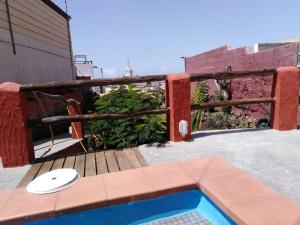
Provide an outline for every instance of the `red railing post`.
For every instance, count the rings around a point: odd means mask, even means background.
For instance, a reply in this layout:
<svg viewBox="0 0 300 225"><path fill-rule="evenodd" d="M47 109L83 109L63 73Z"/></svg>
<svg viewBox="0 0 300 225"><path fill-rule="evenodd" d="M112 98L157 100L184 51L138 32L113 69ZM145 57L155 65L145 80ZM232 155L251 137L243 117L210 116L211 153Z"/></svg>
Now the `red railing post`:
<svg viewBox="0 0 300 225"><path fill-rule="evenodd" d="M169 140L177 142L181 141L190 140L191 138L191 85L190 78L189 74L182 73L180 74L175 74L167 75L166 84L166 92L167 104L169 108L169 112L167 120L168 124L168 134ZM188 125L187 130L187 134L184 136L181 135L179 131L179 124L182 120L186 121Z"/></svg>
<svg viewBox="0 0 300 225"><path fill-rule="evenodd" d="M297 129L297 119L299 99L299 68L295 67L281 67L277 69L277 73L274 77L272 91L273 95L276 99L272 106L271 125L273 129L281 131Z"/></svg>
<svg viewBox="0 0 300 225"><path fill-rule="evenodd" d="M34 159L34 152L32 138L32 132L30 128L26 126L27 120L27 99L26 94L20 91L20 85L16 83L7 82L0 84L0 155L2 159L3 167L12 167L21 166L32 163Z"/></svg>
<svg viewBox="0 0 300 225"><path fill-rule="evenodd" d="M84 132L83 123L81 122L75 122L71 123L72 134L72 138L75 139L83 139L84 137ZM72 105L68 105L68 111L70 116L79 115L81 114L80 105L78 104L74 104ZM77 98L77 101L80 102L81 102L80 98Z"/></svg>

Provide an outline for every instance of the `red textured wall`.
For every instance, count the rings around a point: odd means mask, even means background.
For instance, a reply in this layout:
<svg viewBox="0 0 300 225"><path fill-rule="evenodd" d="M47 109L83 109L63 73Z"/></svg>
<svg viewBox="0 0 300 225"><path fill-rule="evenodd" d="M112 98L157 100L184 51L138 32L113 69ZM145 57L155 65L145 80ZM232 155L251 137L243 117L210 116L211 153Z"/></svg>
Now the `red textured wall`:
<svg viewBox="0 0 300 225"><path fill-rule="evenodd" d="M167 104L170 110L167 118L168 122L168 136L170 141L176 141L174 142L182 141L191 140L191 125L192 127L191 121L190 92L190 78L188 74L182 73L180 74L171 74L167 75ZM179 132L179 124L181 120L187 121L188 125L188 134L184 137L181 136Z"/></svg>
<svg viewBox="0 0 300 225"><path fill-rule="evenodd" d="M2 157L2 161L3 167L9 167L22 166L31 163L34 159L34 153L31 134L31 130L26 125L26 104L27 102L25 94L20 92L20 85L15 83L8 82L0 84L0 151L0 156Z"/></svg>
<svg viewBox="0 0 300 225"><path fill-rule="evenodd" d="M231 49L227 46L225 46L200 54L186 58L186 73L197 73L218 72L225 71L228 66L231 66L233 71L256 70L276 68L283 66L296 66L297 62L298 43L292 43L290 44L255 53L248 53L247 47ZM271 97L272 76L270 77L256 78L236 79L232 80L231 86L233 93L233 99L267 97ZM254 117L264 117L266 105L260 104L262 105L250 105L246 107L247 111L246 112ZM209 85L212 90L216 90L215 82L210 81Z"/></svg>

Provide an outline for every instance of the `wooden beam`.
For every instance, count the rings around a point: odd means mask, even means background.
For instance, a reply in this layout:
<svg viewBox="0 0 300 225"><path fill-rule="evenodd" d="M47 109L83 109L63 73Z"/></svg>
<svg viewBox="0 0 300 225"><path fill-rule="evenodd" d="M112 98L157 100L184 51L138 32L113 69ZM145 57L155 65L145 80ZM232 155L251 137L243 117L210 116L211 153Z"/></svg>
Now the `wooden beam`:
<svg viewBox="0 0 300 225"><path fill-rule="evenodd" d="M254 99L243 99L227 101L217 101L200 104L195 104L191 105L191 109L193 110L209 108L214 107L220 107L238 105L256 104L265 103L271 103L275 102L275 98L258 98Z"/></svg>
<svg viewBox="0 0 300 225"><path fill-rule="evenodd" d="M243 78L247 77L262 76L268 76L277 74L277 70L275 69L263 69L265 70L247 71L238 71L234 72L228 71L213 73L204 73L190 74L191 82L208 80L209 79L221 80L226 79Z"/></svg>
<svg viewBox="0 0 300 225"><path fill-rule="evenodd" d="M128 118L142 116L142 115L146 115L159 114L168 113L169 109L168 108L164 108L162 109L147 110L141 111L135 111L124 113L104 114L86 114L70 116L55 116L51 117L43 118L40 122L48 124L57 123L65 121L74 122L84 121L91 120L112 120Z"/></svg>
<svg viewBox="0 0 300 225"><path fill-rule="evenodd" d="M151 75L147 76L140 76L131 78L121 77L123 78L108 79L104 79L82 80L75 80L67 82L53 82L49 83L33 84L25 84L20 87L21 91L43 91L48 90L67 89L98 86L113 85L129 84L134 83L143 83L166 80L165 79L165 75Z"/></svg>

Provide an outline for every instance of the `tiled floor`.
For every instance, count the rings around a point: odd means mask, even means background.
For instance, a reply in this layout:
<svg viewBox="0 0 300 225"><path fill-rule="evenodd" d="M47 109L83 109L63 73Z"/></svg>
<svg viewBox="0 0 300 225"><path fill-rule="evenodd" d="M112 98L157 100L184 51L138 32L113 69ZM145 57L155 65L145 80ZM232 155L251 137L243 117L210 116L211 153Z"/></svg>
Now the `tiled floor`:
<svg viewBox="0 0 300 225"><path fill-rule="evenodd" d="M146 224L149 225L211 225L211 224L208 220L201 216L201 214L197 212L191 212L185 214L169 218L165 219L163 219L153 222Z"/></svg>

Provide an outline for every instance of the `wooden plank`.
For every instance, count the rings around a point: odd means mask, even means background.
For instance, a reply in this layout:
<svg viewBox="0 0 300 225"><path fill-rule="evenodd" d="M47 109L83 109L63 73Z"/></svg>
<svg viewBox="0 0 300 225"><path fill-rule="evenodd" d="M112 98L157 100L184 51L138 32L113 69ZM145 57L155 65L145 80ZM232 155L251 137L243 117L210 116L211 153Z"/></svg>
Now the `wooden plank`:
<svg viewBox="0 0 300 225"><path fill-rule="evenodd" d="M19 33L26 36L33 38L38 40L49 44L54 45L63 49L68 50L69 50L69 45L63 44L62 44L51 39L45 36L38 34L20 26L13 24L12 23L13 27L13 32Z"/></svg>
<svg viewBox="0 0 300 225"><path fill-rule="evenodd" d="M116 157L116 159L118 163L119 167L121 171L123 170L127 170L131 169L130 165L127 159L126 155L123 150L114 150L114 153Z"/></svg>
<svg viewBox="0 0 300 225"><path fill-rule="evenodd" d="M51 159L47 159L46 162L45 160L37 175L35 176L37 177L45 173L50 171L54 162L54 159L50 158Z"/></svg>
<svg viewBox="0 0 300 225"><path fill-rule="evenodd" d="M121 77L123 78L106 79L102 79L84 80L79 81L79 80L64 82L53 82L47 83L33 84L29 84L21 85L21 90L24 91L38 91L53 90L58 89L58 90L71 88L90 87L96 86L113 85L129 84L134 83L144 83L165 80L166 76L164 75L150 75L146 76L139 76L131 78Z"/></svg>
<svg viewBox="0 0 300 225"><path fill-rule="evenodd" d="M68 155L65 160L63 168L72 168L73 170L74 166L76 157L75 155Z"/></svg>
<svg viewBox="0 0 300 225"><path fill-rule="evenodd" d="M70 49L69 44L69 38L68 33L66 28L66 33L62 34L65 36L64 40L56 35L52 35L47 32L45 32L49 30L49 26L45 25L44 24L45 29L43 30L37 28L26 21L24 21L14 16L11 16L12 21L12 25L13 31L22 34L36 39L47 43L55 45L61 48L69 50ZM6 9L1 9L2 12L0 12L2 21L3 20L7 20L7 16L5 15ZM23 8L19 9L18 8L19 12L23 12L26 9L23 7ZM31 16L35 15L34 13L28 12L29 16ZM10 7L11 11L17 10L13 7ZM39 21L39 19L37 18L33 18L37 21ZM1 4L0 7L2 8ZM10 3L11 4L14 2Z"/></svg>
<svg viewBox="0 0 300 225"><path fill-rule="evenodd" d="M124 149L124 152L126 156L131 168L137 168L142 167L133 151L131 150L133 149L127 148L129 149Z"/></svg>
<svg viewBox="0 0 300 225"><path fill-rule="evenodd" d="M51 170L54 170L63 168L63 167L65 160L66 157L60 157L56 159L55 160L54 162Z"/></svg>
<svg viewBox="0 0 300 225"><path fill-rule="evenodd" d="M117 161L113 150L108 150L110 151L105 151L105 156L108 168L109 173L110 172L114 172L119 171L119 167Z"/></svg>
<svg viewBox="0 0 300 225"><path fill-rule="evenodd" d="M0 28L2 28L8 30L9 28L8 22L3 20L0 18Z"/></svg>
<svg viewBox="0 0 300 225"><path fill-rule="evenodd" d="M95 157L95 153L93 152L91 153L87 153L86 156L86 160L85 173L85 177L90 176L96 175L96 170Z"/></svg>
<svg viewBox="0 0 300 225"><path fill-rule="evenodd" d="M41 21L35 18L31 15L28 15L23 12L20 10L13 8L15 7L10 7L10 14L12 18L16 18L21 20L38 28L48 32L49 33L66 40L68 40L68 33L66 32L64 33L60 31L56 28L58 27L52 27L45 24ZM6 10L5 6L3 7L4 6L0 4L0 11L2 11L0 14L1 14L6 17L5 18L4 20L7 20Z"/></svg>
<svg viewBox="0 0 300 225"><path fill-rule="evenodd" d="M23 14L28 16L34 19L40 23L44 26L54 30L59 31L61 30L61 33L64 35L68 35L67 22L66 20L64 23L58 23L54 21L44 17L43 15L40 15L40 12L35 12L28 8L28 5L23 6L22 2L10 1L9 4L11 10L16 10Z"/></svg>
<svg viewBox="0 0 300 225"><path fill-rule="evenodd" d="M146 161L144 157L140 152L138 149L139 148L132 148L132 150L134 153L139 162L142 167L147 166L149 166L148 162Z"/></svg>
<svg viewBox="0 0 300 225"><path fill-rule="evenodd" d="M85 114L70 116L56 116L48 117L41 119L42 124L43 123L50 124L57 123L65 121L71 122L75 122L93 120L116 120L126 118L138 117L143 115L164 114L168 112L169 112L169 108L163 108L161 109L146 110L138 111L133 111L121 113L116 113L96 114Z"/></svg>
<svg viewBox="0 0 300 225"><path fill-rule="evenodd" d="M61 15L53 9L51 8L45 4L40 0L25 0L28 4L29 2L32 6L36 7L37 10L42 12L47 15L47 17L51 18L59 23L65 22L66 20L66 18Z"/></svg>
<svg viewBox="0 0 300 225"><path fill-rule="evenodd" d="M64 18L63 18L59 21L56 20L44 13L39 9L38 9L30 4L27 3L22 0L15 0L9 2L9 6L20 10L20 11L24 12L28 15L32 15L33 16L39 20L44 20L42 21L47 22L47 24L54 27L55 25L57 28L66 29L67 27L67 20ZM28 1L30 2L32 0ZM58 18L61 16L57 17Z"/></svg>
<svg viewBox="0 0 300 225"><path fill-rule="evenodd" d="M11 19L12 25L18 26L23 28L26 29L31 32L49 39L62 45L66 45L67 46L69 42L68 39L64 38L61 37L51 33L48 31L44 29L42 29L38 27L16 17L12 16Z"/></svg>
<svg viewBox="0 0 300 225"><path fill-rule="evenodd" d="M22 179L17 186L18 187L24 187L35 178L40 169L43 164L43 162L38 162L40 163L36 163L31 166L31 167Z"/></svg>
<svg viewBox="0 0 300 225"><path fill-rule="evenodd" d="M75 164L74 168L80 176L80 177L84 177L85 175L85 154L80 153L76 155Z"/></svg>
<svg viewBox="0 0 300 225"><path fill-rule="evenodd" d="M105 173L108 173L108 169L105 156L104 152L96 152L96 161L97 171L97 175Z"/></svg>
<svg viewBox="0 0 300 225"><path fill-rule="evenodd" d="M68 34L66 33L59 32L58 30L43 24L38 20L34 19L34 18L27 15L13 8L10 9L10 10L12 18L14 19L16 18L25 22L37 28L45 31L51 35L54 35L55 37L59 37L64 40L68 40Z"/></svg>

